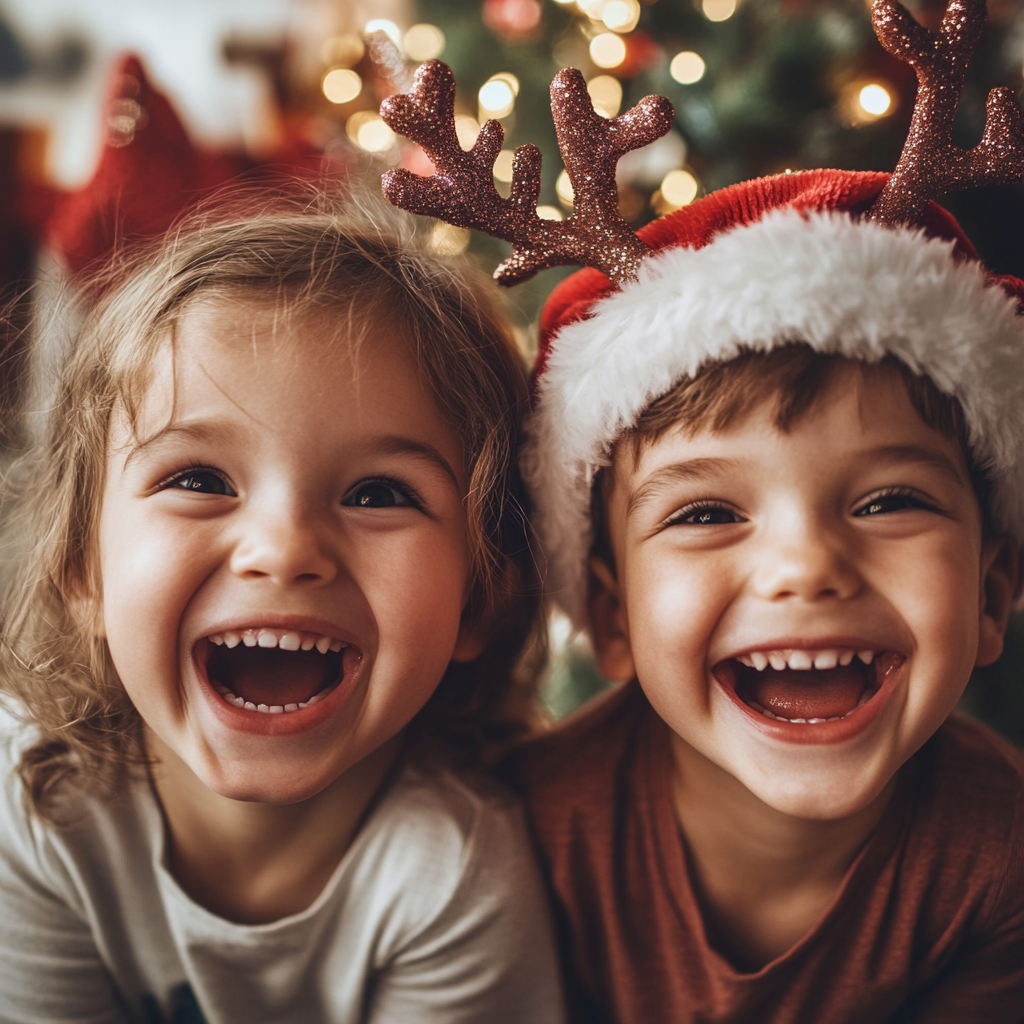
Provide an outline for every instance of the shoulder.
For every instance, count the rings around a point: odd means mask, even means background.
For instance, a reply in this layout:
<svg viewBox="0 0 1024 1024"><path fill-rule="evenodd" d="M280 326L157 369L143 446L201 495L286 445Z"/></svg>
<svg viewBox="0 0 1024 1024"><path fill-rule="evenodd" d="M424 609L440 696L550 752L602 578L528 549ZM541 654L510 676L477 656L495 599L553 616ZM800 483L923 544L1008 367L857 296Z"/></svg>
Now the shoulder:
<svg viewBox="0 0 1024 1024"><path fill-rule="evenodd" d="M927 781L926 790L931 801L947 810L956 808L959 821L969 819L978 824L989 822L1001 834L1013 825L1014 811L1019 812L1024 804L1024 753L981 723L955 713L943 725L922 751ZM1024 826L1024 822L1017 821L1017 828Z"/></svg>
<svg viewBox="0 0 1024 1024"><path fill-rule="evenodd" d="M450 771L430 772L407 766L389 787L359 835L359 860L367 866L366 883L373 886L379 897L410 919L427 920L445 912L449 905L475 886L512 893L518 877L533 870L519 802L505 786L493 779L459 775Z"/></svg>
<svg viewBox="0 0 1024 1024"><path fill-rule="evenodd" d="M956 714L943 725L916 757L920 771L917 804L911 841L915 861L922 865L932 862L951 886L969 885L989 913L1024 909L1024 754L981 723Z"/></svg>

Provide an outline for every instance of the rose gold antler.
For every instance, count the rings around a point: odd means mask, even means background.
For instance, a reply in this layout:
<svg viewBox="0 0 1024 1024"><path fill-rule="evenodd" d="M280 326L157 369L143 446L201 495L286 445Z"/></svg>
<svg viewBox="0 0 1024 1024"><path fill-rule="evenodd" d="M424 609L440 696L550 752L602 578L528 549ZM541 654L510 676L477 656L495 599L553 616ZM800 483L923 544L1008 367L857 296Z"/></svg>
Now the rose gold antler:
<svg viewBox="0 0 1024 1024"><path fill-rule="evenodd" d="M572 68L560 71L551 85L551 103L559 147L574 190L574 212L563 222L541 219L535 211L540 189L541 154L534 145L522 145L515 150L510 197L500 197L493 183L493 165L505 135L499 121L487 120L469 153L460 148L454 125L455 81L449 66L434 59L419 67L412 92L388 98L381 106L381 117L394 130L422 146L438 171L427 179L401 169L390 170L382 180L384 195L395 205L417 214L435 217L461 227L475 228L513 244L513 254L496 269L494 276L503 285L516 284L549 267L573 263L595 266L618 284L635 277L638 262L651 251L619 215L614 167L621 156L656 140L671 128L673 116L671 104L662 97L648 96L628 112L610 121L595 113L582 75Z"/></svg>
<svg viewBox="0 0 1024 1024"><path fill-rule="evenodd" d="M951 129L966 70L985 21L985 0L950 0L938 34L923 28L897 0L873 0L872 19L875 31L884 49L916 69L919 87L909 134L896 169L869 212L870 218L888 223L905 223L914 220L929 200L961 188L1009 183L1024 177L1024 121L1010 88L994 88L988 96L985 130L980 144L966 151L952 143Z"/></svg>

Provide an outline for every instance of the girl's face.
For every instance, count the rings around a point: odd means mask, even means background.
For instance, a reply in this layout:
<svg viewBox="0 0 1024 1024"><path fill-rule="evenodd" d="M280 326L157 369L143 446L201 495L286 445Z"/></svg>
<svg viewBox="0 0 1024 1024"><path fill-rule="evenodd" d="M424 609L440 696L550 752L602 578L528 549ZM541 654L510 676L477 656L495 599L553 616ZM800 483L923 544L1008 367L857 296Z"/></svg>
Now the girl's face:
<svg viewBox="0 0 1024 1024"><path fill-rule="evenodd" d="M212 791L237 799L288 804L314 795L403 728L431 695L451 659L474 656L479 645L461 620L470 584L470 557L466 538L464 454L458 438L423 385L403 339L384 326L355 352L337 334L331 314L306 315L284 321L272 306L243 301L199 304L188 311L154 365L136 440L123 419L112 424L99 533L103 625L116 671L146 724Z"/></svg>

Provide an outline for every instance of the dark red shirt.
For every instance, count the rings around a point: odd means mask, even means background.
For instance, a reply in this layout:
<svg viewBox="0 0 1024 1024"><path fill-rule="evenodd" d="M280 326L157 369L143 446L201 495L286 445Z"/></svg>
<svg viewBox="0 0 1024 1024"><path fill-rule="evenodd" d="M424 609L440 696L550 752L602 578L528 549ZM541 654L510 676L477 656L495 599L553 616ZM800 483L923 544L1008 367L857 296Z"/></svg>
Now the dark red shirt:
<svg viewBox="0 0 1024 1024"><path fill-rule="evenodd" d="M786 953L752 974L739 971L708 944L690 879L685 846L672 809L670 734L634 683L593 704L550 735L532 741L510 757L505 775L526 798L535 841L552 891L571 1001L578 1021L641 1024L715 1022L833 1024L917 1021L956 1024L1020 1024L1024 1019L1024 756L979 723L953 716L901 770L893 796L879 824L848 871L830 907L810 932Z"/></svg>

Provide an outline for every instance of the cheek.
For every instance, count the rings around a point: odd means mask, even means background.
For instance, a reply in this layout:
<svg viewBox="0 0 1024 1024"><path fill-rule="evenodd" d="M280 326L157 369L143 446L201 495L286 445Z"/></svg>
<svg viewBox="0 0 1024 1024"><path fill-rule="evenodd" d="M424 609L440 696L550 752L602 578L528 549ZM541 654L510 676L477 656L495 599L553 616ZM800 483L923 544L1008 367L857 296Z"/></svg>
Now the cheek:
<svg viewBox="0 0 1024 1024"><path fill-rule="evenodd" d="M457 638L469 576L469 558L464 539L439 531L428 531L422 536L396 536L393 541L380 546L373 555L351 566L355 582L366 598L376 622L380 643L379 664L394 659L406 663L412 660L429 673L440 675L449 662Z"/></svg>
<svg viewBox="0 0 1024 1024"><path fill-rule="evenodd" d="M143 649L161 651L161 657L174 648L184 607L209 569L209 557L202 557L211 547L200 543L197 530L187 534L165 528L160 530L146 529L144 524L103 517L99 537L104 626L113 657L120 670L123 663L136 660Z"/></svg>
<svg viewBox="0 0 1024 1024"><path fill-rule="evenodd" d="M677 679L679 671L696 670L703 674L708 640L728 603L723 596L726 575L720 565L713 569L699 558L681 556L676 552L656 550L652 547L651 552L627 567L625 575L630 638L638 673L643 679L652 678L669 668Z"/></svg>

